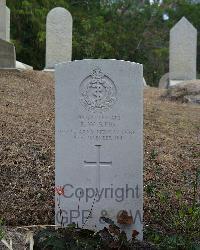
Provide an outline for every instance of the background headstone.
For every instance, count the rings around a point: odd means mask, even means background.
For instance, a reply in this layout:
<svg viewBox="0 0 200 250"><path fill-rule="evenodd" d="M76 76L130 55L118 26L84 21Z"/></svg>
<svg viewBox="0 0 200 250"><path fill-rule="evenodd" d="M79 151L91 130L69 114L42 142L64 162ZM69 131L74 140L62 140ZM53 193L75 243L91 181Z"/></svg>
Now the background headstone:
<svg viewBox="0 0 200 250"><path fill-rule="evenodd" d="M196 79L196 66L197 44L197 31L191 23L184 17L170 30L170 61L169 65L170 71L169 69L170 79L170 86L182 80L189 80Z"/></svg>
<svg viewBox="0 0 200 250"><path fill-rule="evenodd" d="M72 16L66 9L59 7L53 9L48 13L46 27L46 69L53 69L55 65L55 64L64 62L71 61L72 53Z"/></svg>
<svg viewBox="0 0 200 250"><path fill-rule="evenodd" d="M113 60L83 60L56 65L56 149L56 190L61 189L64 195L57 195L55 208L56 212L56 224L70 224L73 222L78 223L79 227L94 229L102 229L107 225L99 217L105 217L111 219L126 232L130 239L132 230L136 230L140 233L138 238L142 240L143 194L143 99L143 72L142 65L136 63ZM128 221L126 225L122 225L118 216L121 210L125 210L128 214Z"/></svg>
<svg viewBox="0 0 200 250"><path fill-rule="evenodd" d="M171 86L162 96L162 97L178 102L187 103L200 104L200 80L189 80L181 82L178 84L175 85L177 86Z"/></svg>
<svg viewBox="0 0 200 250"><path fill-rule="evenodd" d="M159 82L159 88L167 89L169 86L169 72L167 73L165 73L161 78Z"/></svg>
<svg viewBox="0 0 200 250"><path fill-rule="evenodd" d="M15 49L14 45L4 40L0 39L0 68L15 68L16 66L16 56Z"/></svg>
<svg viewBox="0 0 200 250"><path fill-rule="evenodd" d="M143 76L143 83L144 87L147 87L147 84L145 78Z"/></svg>
<svg viewBox="0 0 200 250"><path fill-rule="evenodd" d="M6 5L6 0L0 0L0 39L1 39L5 40L9 42L10 40L10 10Z"/></svg>
<svg viewBox="0 0 200 250"><path fill-rule="evenodd" d="M10 42L10 10L7 6L6 9L6 41Z"/></svg>

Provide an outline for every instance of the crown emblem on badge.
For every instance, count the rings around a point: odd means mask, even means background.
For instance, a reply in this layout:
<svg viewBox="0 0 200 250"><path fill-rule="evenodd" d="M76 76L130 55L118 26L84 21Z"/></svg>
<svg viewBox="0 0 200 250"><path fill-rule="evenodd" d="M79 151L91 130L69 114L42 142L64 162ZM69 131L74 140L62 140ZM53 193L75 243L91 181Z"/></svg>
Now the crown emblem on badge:
<svg viewBox="0 0 200 250"><path fill-rule="evenodd" d="M115 103L117 99L117 89L114 83L110 77L103 73L101 69L97 67L98 68L94 68L92 72L81 82L80 87L80 101L84 108L92 112L103 112L108 110L112 108Z"/></svg>

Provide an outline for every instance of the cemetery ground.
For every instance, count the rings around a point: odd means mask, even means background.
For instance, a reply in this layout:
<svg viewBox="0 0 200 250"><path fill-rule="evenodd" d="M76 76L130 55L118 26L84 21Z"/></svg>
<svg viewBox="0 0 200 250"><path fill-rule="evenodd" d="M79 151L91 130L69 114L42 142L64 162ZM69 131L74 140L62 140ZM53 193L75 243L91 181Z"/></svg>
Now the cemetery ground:
<svg viewBox="0 0 200 250"><path fill-rule="evenodd" d="M34 227L30 228L22 226L41 225L54 225L54 151L55 147L54 142L54 81L52 73L33 71L22 72L14 71L0 71L0 109L1 117L0 121L1 131L0 158L0 188L1 192L0 199L0 217L3 221L0 233L6 231L5 236L9 235L14 240L22 241L23 235L22 231L27 233L29 229L33 231ZM149 87L144 90L144 221L144 240L161 249L200 249L200 243L200 188L199 184L200 172L200 106L196 105L172 101L162 98L164 91ZM2 244L0 249L4 249Z"/></svg>

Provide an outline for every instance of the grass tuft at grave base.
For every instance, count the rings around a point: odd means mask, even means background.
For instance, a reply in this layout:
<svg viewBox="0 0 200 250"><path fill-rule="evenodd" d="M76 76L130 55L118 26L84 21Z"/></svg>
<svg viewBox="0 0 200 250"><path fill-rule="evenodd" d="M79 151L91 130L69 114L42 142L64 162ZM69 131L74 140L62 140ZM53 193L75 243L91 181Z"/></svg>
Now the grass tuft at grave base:
<svg viewBox="0 0 200 250"><path fill-rule="evenodd" d="M200 106L196 105L174 102L160 98L164 91L153 88L146 88L144 95L144 203L145 239L163 249L195 249L200 243L200 165ZM1 130L0 137L0 215L6 226L18 226L40 224L54 224L54 152L55 148L54 141L54 81L52 73L33 71L16 72L12 71L0 71L0 126Z"/></svg>

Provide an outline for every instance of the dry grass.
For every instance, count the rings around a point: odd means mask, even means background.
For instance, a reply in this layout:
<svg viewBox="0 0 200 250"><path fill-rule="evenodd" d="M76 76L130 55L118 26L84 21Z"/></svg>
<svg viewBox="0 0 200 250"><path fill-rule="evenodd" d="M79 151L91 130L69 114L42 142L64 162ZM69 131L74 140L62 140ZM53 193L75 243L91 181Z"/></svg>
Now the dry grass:
<svg viewBox="0 0 200 250"><path fill-rule="evenodd" d="M0 199L0 217L4 218L7 225L53 224L54 220L54 116L54 81L51 73L37 72L12 72L0 71L0 111L1 115L0 124L1 129L0 140L0 188L1 192ZM194 174L200 163L199 147L200 135L200 106L196 105L184 104L167 101L160 98L163 91L152 88L145 89L144 108L144 143L145 151L144 174L145 186L156 185L157 190L164 191L168 190L172 195L169 202L172 202L175 191L179 189L183 190L185 199L190 203L192 199L192 187L188 181L192 178L194 178ZM145 223L153 223L154 220L152 210L155 199L145 194ZM184 176L188 176L187 181Z"/></svg>
<svg viewBox="0 0 200 250"><path fill-rule="evenodd" d="M54 160L54 82L51 74L42 72L16 72L10 73L4 71L0 73L0 108L1 118L0 125L1 129L0 150L0 174L1 178L0 185L1 195L0 212L0 216L4 218L7 224L12 225L22 225L44 223L48 223L53 220L54 212L53 214Z"/></svg>
<svg viewBox="0 0 200 250"><path fill-rule="evenodd" d="M150 224L155 224L155 213L160 214L162 218L167 217L166 211L170 208L180 207L179 200L177 202L176 193L179 189L183 194L182 201L185 204L192 204L194 197L193 189L197 171L200 170L200 105L184 104L164 100L159 96L163 95L163 90L159 90L151 88L145 91L144 108L144 146L145 150L144 171L144 176L145 190L147 190L150 185L155 188L156 192L162 194L166 194L167 199L164 204L160 204L159 200L155 196L157 195L147 195L147 191L145 194L145 221ZM200 200L200 188L196 192L196 200ZM164 226L165 222L158 221ZM168 217L172 216L169 213Z"/></svg>

